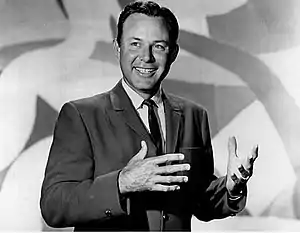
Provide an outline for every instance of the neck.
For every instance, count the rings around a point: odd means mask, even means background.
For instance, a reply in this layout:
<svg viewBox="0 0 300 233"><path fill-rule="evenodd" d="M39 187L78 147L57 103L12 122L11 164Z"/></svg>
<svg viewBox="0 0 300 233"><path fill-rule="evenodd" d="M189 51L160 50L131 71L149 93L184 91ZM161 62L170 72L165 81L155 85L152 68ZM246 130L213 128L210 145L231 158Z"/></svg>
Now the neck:
<svg viewBox="0 0 300 233"><path fill-rule="evenodd" d="M157 91L154 91L150 93L144 92L140 92L135 90L135 92L136 92L144 99L149 99L157 93Z"/></svg>
<svg viewBox="0 0 300 233"><path fill-rule="evenodd" d="M135 88L129 83L128 82L126 79L127 78L123 78L127 85L134 91L144 99L149 99L157 93L160 87L160 84L159 86L154 88L151 90L147 90L143 92L143 91L136 90L136 88Z"/></svg>

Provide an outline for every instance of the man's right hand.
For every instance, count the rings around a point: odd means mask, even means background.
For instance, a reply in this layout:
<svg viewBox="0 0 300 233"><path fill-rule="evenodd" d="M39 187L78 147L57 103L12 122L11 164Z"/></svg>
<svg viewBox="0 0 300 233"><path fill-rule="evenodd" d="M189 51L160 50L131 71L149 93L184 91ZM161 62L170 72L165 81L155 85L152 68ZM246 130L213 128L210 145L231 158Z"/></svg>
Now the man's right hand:
<svg viewBox="0 0 300 233"><path fill-rule="evenodd" d="M147 146L145 141L142 141L140 150L128 163L122 170L119 175L119 185L120 193L124 194L130 192L153 191L172 191L177 190L181 187L177 184L171 184L174 183L180 183L189 181L187 176L176 176L170 174L182 171L186 171L190 169L190 164L180 164L168 165L169 163L175 161L179 161L184 159L184 155L179 153L161 155L145 159L147 152ZM167 164L166 166L158 166L163 164Z"/></svg>

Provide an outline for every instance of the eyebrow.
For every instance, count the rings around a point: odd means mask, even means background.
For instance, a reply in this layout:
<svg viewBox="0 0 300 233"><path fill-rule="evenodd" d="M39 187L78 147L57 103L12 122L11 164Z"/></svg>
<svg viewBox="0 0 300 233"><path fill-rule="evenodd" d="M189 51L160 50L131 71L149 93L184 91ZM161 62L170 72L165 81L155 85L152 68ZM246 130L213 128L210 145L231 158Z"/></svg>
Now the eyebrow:
<svg viewBox="0 0 300 233"><path fill-rule="evenodd" d="M170 44L168 41L164 40L155 40L154 43L164 43L168 45ZM133 40L142 41L142 39L135 37L131 37L127 39L129 40Z"/></svg>

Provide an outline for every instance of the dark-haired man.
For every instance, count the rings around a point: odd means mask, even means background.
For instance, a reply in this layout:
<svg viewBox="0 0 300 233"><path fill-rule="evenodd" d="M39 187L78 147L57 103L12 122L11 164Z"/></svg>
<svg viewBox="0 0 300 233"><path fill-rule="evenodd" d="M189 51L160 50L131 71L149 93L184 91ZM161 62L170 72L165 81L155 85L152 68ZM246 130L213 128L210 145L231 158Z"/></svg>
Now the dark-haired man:
<svg viewBox="0 0 300 233"><path fill-rule="evenodd" d="M245 207L246 199L246 184L252 173L253 163L258 153L256 146L250 156L243 159L237 156L235 137L229 140L229 155L227 175L219 178L214 176L214 165L207 113L201 106L184 99L165 93L161 87L161 82L166 76L179 51L177 41L179 29L176 18L170 10L155 3L142 1L132 3L126 6L119 16L117 37L114 41L114 47L124 76L111 91L87 98L66 103L61 110L56 126L42 189L41 208L44 219L52 227L67 227L74 226L77 231L126 231L161 231L190 231L192 214L204 221L235 215Z"/></svg>

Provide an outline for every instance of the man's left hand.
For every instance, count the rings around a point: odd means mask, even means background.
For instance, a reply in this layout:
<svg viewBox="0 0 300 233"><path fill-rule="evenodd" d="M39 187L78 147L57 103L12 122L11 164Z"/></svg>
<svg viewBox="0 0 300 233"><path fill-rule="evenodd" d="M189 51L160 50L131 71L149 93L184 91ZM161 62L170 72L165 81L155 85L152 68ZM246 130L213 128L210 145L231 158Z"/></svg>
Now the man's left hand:
<svg viewBox="0 0 300 233"><path fill-rule="evenodd" d="M231 196L240 196L243 189L245 188L246 184L253 173L253 166L254 162L258 156L258 147L257 145L252 149L251 154L246 157L241 157L237 155L237 145L236 138L234 137L230 137L228 143L228 153L229 153L228 157L227 172L227 178L226 187L229 192Z"/></svg>

